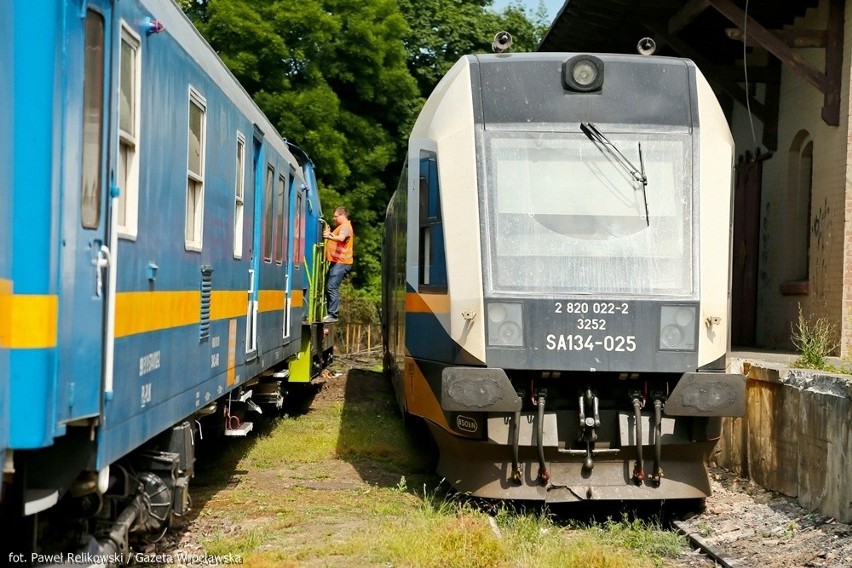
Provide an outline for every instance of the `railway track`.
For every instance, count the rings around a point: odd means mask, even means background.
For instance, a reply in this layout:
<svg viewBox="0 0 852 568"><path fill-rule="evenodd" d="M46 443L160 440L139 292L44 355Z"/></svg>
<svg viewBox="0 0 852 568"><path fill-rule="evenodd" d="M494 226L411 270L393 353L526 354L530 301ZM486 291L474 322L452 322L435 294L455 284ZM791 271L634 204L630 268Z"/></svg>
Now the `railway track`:
<svg viewBox="0 0 852 568"><path fill-rule="evenodd" d="M701 552L706 560L703 564L698 558L686 565L692 568L715 565L727 568L748 568L756 566L763 568L842 568L852 566L852 525L812 513L799 506L794 499L769 491L719 468L713 468L711 478L713 494L706 502L706 509L698 515L672 524L688 538L693 548Z"/></svg>
<svg viewBox="0 0 852 568"><path fill-rule="evenodd" d="M690 528L687 524L682 521L674 521L672 524L677 530L687 537L692 547L700 552L717 565L724 568L747 568L736 561L729 558L715 546L710 544L701 536Z"/></svg>

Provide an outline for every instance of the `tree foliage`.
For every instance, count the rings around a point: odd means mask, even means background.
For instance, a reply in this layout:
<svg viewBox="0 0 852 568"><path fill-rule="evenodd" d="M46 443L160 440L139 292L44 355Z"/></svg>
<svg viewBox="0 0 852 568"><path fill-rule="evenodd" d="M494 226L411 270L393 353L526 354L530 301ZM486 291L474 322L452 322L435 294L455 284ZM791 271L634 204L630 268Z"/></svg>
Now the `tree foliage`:
<svg viewBox="0 0 852 568"><path fill-rule="evenodd" d="M507 29L514 37L516 51L533 50L546 29L544 9L541 3L536 17L528 14L519 1L499 14L490 10L491 0L236 0L180 0L181 7L285 138L305 150L315 163L326 214L339 204L348 207L356 232L356 266L352 283L368 298L379 299L381 231L386 204L396 186L410 128L426 97L453 63L464 54L489 51L494 33Z"/></svg>
<svg viewBox="0 0 852 568"><path fill-rule="evenodd" d="M540 3L535 15L529 14L526 8L517 0L501 13L490 11L492 0L399 0L400 9L409 23L410 29L404 40L409 56L409 69L417 80L421 95L427 97L439 80L459 58L465 55L475 53L490 53L492 41L497 32L508 31L513 37L513 51L518 52L534 51L547 28L545 7Z"/></svg>

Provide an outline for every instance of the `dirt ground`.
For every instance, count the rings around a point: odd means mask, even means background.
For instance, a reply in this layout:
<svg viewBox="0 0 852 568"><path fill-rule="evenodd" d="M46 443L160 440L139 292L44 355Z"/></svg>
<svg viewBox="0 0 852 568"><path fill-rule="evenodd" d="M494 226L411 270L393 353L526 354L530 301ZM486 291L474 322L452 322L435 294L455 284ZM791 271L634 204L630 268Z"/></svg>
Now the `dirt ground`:
<svg viewBox="0 0 852 568"><path fill-rule="evenodd" d="M831 568L852 567L852 525L810 513L798 505L793 499L767 491L720 468L712 467L711 474L713 494L706 502L706 511L681 523L698 541L724 554L725 562L732 567L791 568ZM284 491L293 488L334 492L339 490L365 488L377 485L388 487L398 482L399 475L378 468L354 467L350 462L337 459L322 464L327 474L318 479L308 471L316 468L316 464L290 468L286 471L242 472L241 484L254 475L260 476L250 483L261 484L273 482ZM381 374L367 369L372 367L369 360L343 361L353 369L327 374L318 393L312 402L312 406L330 405L343 400L366 396L387 387ZM150 550L168 554L203 554L202 538L212 533L234 531L240 528L229 525L227 518L196 511ZM698 552L686 554L674 563L666 562L666 567L686 566L692 568L708 568L719 565ZM356 519L351 523L341 523L341 530L365 530ZM338 564L295 563L291 565L339 565ZM322 523L322 519L311 519L304 522ZM300 530L293 536L304 535L305 531Z"/></svg>
<svg viewBox="0 0 852 568"><path fill-rule="evenodd" d="M739 478L720 468L712 468L711 475L712 496L707 499L705 513L685 521L683 525L702 542L722 553L731 567L791 568L835 568L852 567L852 525L811 513L798 505L794 499L765 490L748 480Z"/></svg>

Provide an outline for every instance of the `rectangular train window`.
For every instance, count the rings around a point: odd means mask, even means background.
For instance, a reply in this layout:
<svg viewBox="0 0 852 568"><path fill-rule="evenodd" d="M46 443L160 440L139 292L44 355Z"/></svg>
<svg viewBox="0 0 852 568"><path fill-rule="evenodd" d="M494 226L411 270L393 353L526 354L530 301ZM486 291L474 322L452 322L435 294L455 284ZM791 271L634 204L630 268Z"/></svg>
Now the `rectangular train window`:
<svg viewBox="0 0 852 568"><path fill-rule="evenodd" d="M273 237L274 228L273 223L274 217L273 200L273 196L275 173L273 166L268 163L266 173L264 189L263 204L263 223L262 246L262 256L264 261L271 262L272 257Z"/></svg>
<svg viewBox="0 0 852 568"><path fill-rule="evenodd" d="M121 32L119 97L119 111L118 186L120 190L118 198L117 214L119 235L126 238L135 238L137 234L139 178L138 147L140 120L139 106L140 94L140 80L141 58L139 37L130 30L126 23L122 21Z"/></svg>
<svg viewBox="0 0 852 568"><path fill-rule="evenodd" d="M245 138L239 131L237 134L236 154L235 173L235 194L234 217L234 229L233 252L234 258L242 259L243 239L244 209L245 165Z"/></svg>
<svg viewBox="0 0 852 568"><path fill-rule="evenodd" d="M282 265L287 248L288 232L289 203L287 197L287 179L284 175L280 175L278 179L276 198L276 216L275 223L277 234L274 242L275 254L275 262Z"/></svg>
<svg viewBox="0 0 852 568"><path fill-rule="evenodd" d="M305 229L303 219L303 209L304 205L302 191L296 190L296 200L294 226L294 244L293 261L298 267L304 260L304 233Z"/></svg>
<svg viewBox="0 0 852 568"><path fill-rule="evenodd" d="M83 109L82 171L81 190L81 221L83 228L97 229L100 223L101 199L101 163L103 132L104 104L104 50L105 34L103 16L89 9L86 16Z"/></svg>
<svg viewBox="0 0 852 568"><path fill-rule="evenodd" d="M689 131L651 132L637 124L606 135L616 147L636 165L641 142L647 187L582 133L516 132L491 132L486 134L484 233L487 242L486 273L489 291L551 295L584 293L690 297L693 293L693 161Z"/></svg>
<svg viewBox="0 0 852 568"><path fill-rule="evenodd" d="M203 230L204 180L205 152L206 102L202 96L190 86L189 99L188 144L186 215L185 226L185 245L188 250L201 250Z"/></svg>
<svg viewBox="0 0 852 568"><path fill-rule="evenodd" d="M419 284L429 287L446 288L447 283L445 254L440 201L437 161L435 154L431 152L421 152L420 165L420 198L419 265Z"/></svg>

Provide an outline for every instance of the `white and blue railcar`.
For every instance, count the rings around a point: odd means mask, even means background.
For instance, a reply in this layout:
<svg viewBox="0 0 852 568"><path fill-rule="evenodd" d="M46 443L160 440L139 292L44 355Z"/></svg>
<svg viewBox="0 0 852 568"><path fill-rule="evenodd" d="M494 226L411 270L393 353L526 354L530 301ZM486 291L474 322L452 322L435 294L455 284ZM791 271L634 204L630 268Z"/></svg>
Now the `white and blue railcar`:
<svg viewBox="0 0 852 568"><path fill-rule="evenodd" d="M435 88L411 131L405 170L387 211L384 258L385 365L403 412L426 420L440 453L437 471L458 489L483 497L550 501L704 499L710 491L706 462L720 434L721 418L744 413L744 376L726 372L729 326L730 241L733 138L710 86L692 61L671 58L577 53L529 53L462 57Z"/></svg>
<svg viewBox="0 0 852 568"><path fill-rule="evenodd" d="M0 442L5 453L2 516L16 521L11 553L87 550L103 553L125 553L132 533L158 533L189 507L187 484L194 471L194 448L197 435L245 435L251 429L250 410L279 407L293 383L309 383L330 360L331 350L322 326L322 216L313 166L305 153L282 138L172 0L66 0L34 4L3 2L0 26L0 123L10 135L0 140L2 199L0 203ZM69 541L41 540L49 523Z"/></svg>

